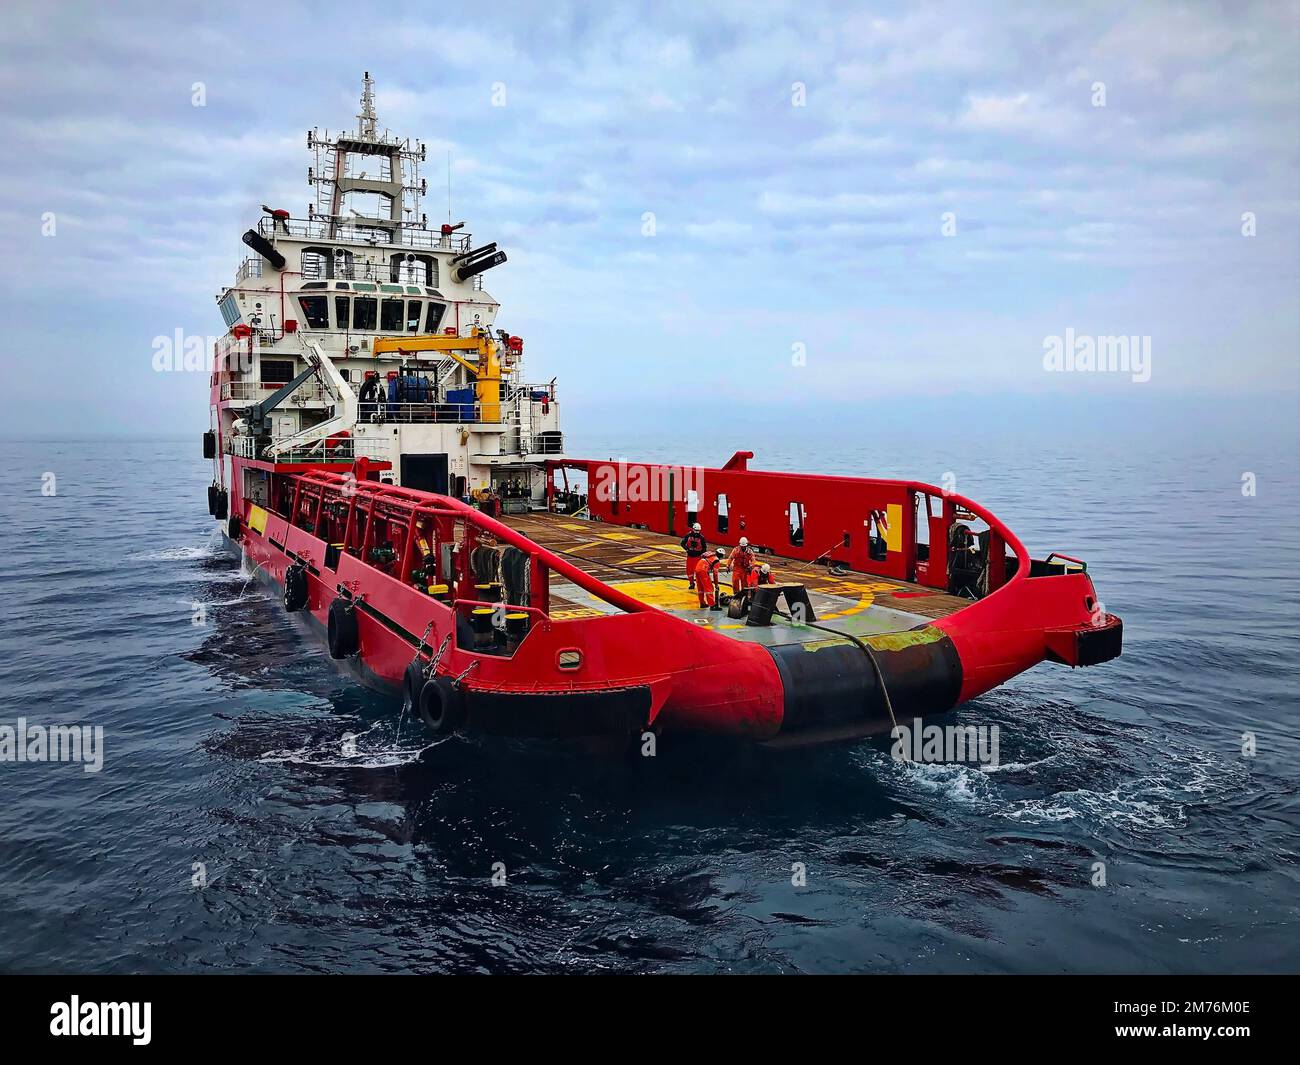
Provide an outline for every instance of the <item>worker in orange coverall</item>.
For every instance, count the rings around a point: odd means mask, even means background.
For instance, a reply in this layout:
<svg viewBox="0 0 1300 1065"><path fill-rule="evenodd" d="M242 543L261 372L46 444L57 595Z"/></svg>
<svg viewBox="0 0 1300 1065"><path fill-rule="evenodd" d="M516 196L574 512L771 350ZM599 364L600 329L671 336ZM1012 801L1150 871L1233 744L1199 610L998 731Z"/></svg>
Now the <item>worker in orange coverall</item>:
<svg viewBox="0 0 1300 1065"><path fill-rule="evenodd" d="M718 547L714 553L700 557L697 561L695 584L701 610L707 605L712 610L720 610L715 592L720 587L720 576L718 572L725 558L724 548Z"/></svg>
<svg viewBox="0 0 1300 1065"><path fill-rule="evenodd" d="M750 548L747 537L742 536L737 547L733 549L728 559L732 575L732 595L742 595L748 585L749 573L754 567L754 554Z"/></svg>
<svg viewBox="0 0 1300 1065"><path fill-rule="evenodd" d="M696 522L692 526L690 532L679 542L686 553L686 572L688 579L688 590L695 587L697 564L707 551L707 543L702 535L700 523Z"/></svg>
<svg viewBox="0 0 1300 1065"><path fill-rule="evenodd" d="M761 584L775 584L775 578L769 565L764 562L762 565L751 570L748 579L748 587L752 589L757 587Z"/></svg>

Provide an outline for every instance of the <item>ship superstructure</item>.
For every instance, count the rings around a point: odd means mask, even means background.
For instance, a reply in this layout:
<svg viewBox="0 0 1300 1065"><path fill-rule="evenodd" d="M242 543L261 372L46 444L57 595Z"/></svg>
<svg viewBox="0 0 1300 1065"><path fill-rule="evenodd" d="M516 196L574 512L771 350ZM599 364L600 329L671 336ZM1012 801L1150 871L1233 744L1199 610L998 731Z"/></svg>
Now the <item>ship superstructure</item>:
<svg viewBox="0 0 1300 1065"><path fill-rule="evenodd" d="M507 260L494 241L477 246L461 224L430 225L420 206L428 184L418 175L427 150L421 142L394 136L378 125L372 78L366 72L356 130L340 133L312 129L306 139L315 159L307 173L316 195L304 219L271 207L243 239L252 252L216 300L229 333L218 343L212 378L212 450L221 456L215 484L225 494L239 477L237 496L265 501L275 469L325 461L345 468L365 456L386 482L467 498L495 491L510 503L541 495L538 459L563 452L555 383L533 384L524 379L523 340L495 327L500 306L484 286L484 273Z"/></svg>

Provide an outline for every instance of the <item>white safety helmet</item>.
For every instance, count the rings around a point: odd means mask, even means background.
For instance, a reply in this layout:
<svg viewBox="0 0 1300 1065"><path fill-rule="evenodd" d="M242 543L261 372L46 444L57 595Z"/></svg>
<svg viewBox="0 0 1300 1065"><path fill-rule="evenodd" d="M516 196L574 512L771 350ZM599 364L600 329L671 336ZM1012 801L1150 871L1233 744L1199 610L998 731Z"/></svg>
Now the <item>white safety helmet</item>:
<svg viewBox="0 0 1300 1065"><path fill-rule="evenodd" d="M760 567L760 572L765 576L771 573L770 566L767 564L762 564Z"/></svg>
<svg viewBox="0 0 1300 1065"><path fill-rule="evenodd" d="M701 524L697 522L692 524L692 531L699 532L701 531Z"/></svg>
<svg viewBox="0 0 1300 1065"><path fill-rule="evenodd" d="M723 547L718 547L714 550L717 557L721 558L725 557L726 553Z"/></svg>
<svg viewBox="0 0 1300 1065"><path fill-rule="evenodd" d="M742 536L739 541L739 547L747 547L749 543L747 537Z"/></svg>

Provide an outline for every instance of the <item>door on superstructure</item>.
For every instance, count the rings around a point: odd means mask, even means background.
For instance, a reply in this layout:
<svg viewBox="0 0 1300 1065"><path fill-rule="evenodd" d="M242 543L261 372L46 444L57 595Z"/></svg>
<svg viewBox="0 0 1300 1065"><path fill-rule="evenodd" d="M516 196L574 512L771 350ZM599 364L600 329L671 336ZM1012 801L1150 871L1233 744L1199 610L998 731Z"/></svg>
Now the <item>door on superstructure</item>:
<svg viewBox="0 0 1300 1065"><path fill-rule="evenodd" d="M448 491L448 454L402 454L401 459L401 486L446 495Z"/></svg>
<svg viewBox="0 0 1300 1065"><path fill-rule="evenodd" d="M297 414L275 414L273 418L273 439L282 440L294 435L299 431L298 418Z"/></svg>

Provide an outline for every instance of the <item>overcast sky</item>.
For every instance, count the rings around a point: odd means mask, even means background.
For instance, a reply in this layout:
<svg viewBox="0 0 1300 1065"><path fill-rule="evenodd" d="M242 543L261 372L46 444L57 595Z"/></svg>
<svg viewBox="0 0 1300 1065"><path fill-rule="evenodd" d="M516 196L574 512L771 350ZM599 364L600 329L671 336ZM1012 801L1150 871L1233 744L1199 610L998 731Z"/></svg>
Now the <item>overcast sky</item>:
<svg viewBox="0 0 1300 1065"><path fill-rule="evenodd" d="M363 69L375 75L380 125L428 141L429 219L446 218L446 151L452 152L453 219L508 250L509 263L486 276L504 327L525 337L531 378L558 378L570 411L647 420L680 396L839 404L940 393L995 405L1041 394L1064 406L1106 395L1172 404L1204 397L1296 396L1300 347L1300 45L1296 4L979 4L705 3L477 5L29 3L9 2L0 29L5 161L0 172L8 330L0 359L4 432L45 430L55 396L61 424L82 431L188 431L206 425L206 375L153 371L154 337L222 331L213 298L246 252L239 239L267 204L305 213L308 127L353 127ZM1044 371L1044 340L1065 334L1150 336L1151 379Z"/></svg>

